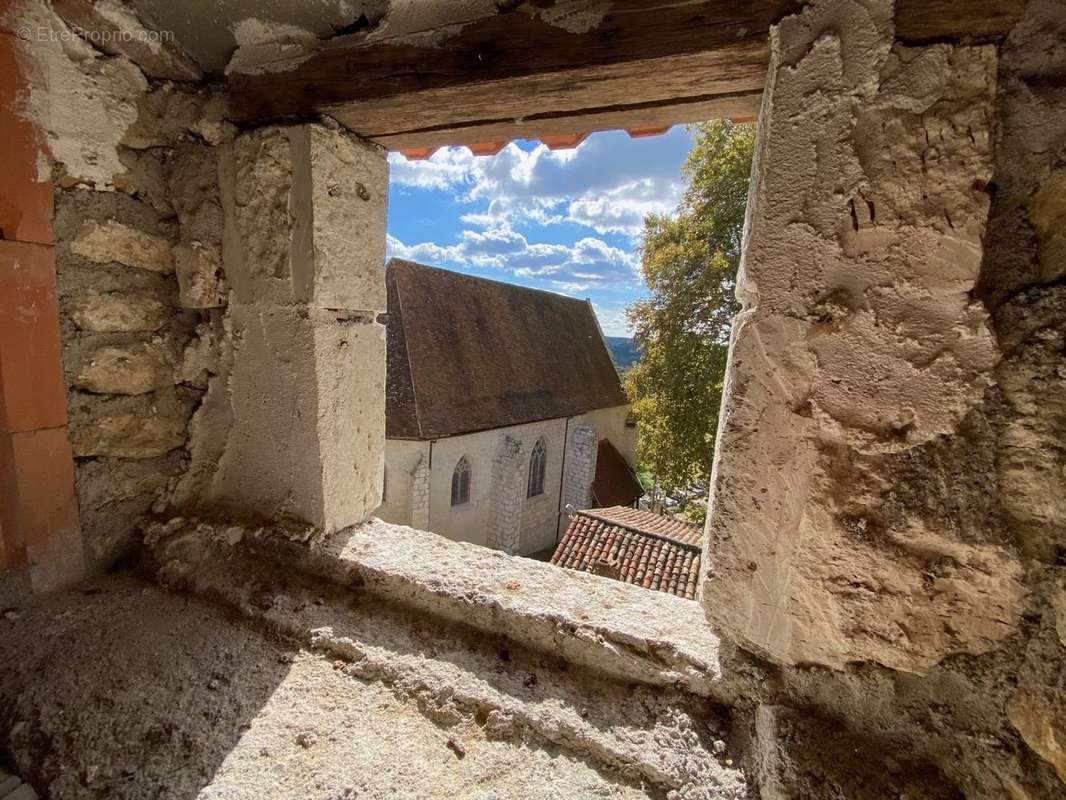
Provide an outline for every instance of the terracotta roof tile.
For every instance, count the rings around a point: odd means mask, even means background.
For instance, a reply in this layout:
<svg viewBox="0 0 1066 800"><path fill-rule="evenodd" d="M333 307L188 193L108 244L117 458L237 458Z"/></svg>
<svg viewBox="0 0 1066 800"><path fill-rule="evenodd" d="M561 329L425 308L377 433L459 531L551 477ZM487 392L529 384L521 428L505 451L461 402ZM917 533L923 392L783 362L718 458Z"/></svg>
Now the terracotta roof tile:
<svg viewBox="0 0 1066 800"><path fill-rule="evenodd" d="M619 505L614 507L598 508L582 512L628 528L654 534L698 547L702 545L702 530L700 526L676 518Z"/></svg>
<svg viewBox="0 0 1066 800"><path fill-rule="evenodd" d="M555 565L610 577L628 583L690 599L695 598L700 562L701 531L698 526L645 511L621 507L611 507L576 512L550 561Z"/></svg>

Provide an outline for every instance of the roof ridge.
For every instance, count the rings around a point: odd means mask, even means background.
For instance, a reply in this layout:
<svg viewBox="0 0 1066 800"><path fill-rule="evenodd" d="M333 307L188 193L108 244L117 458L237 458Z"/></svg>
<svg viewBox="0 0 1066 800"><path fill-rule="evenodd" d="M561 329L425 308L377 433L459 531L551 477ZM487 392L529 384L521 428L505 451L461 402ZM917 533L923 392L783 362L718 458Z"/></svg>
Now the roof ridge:
<svg viewBox="0 0 1066 800"><path fill-rule="evenodd" d="M702 548L698 545L687 542L659 533L643 530L632 525L619 522L607 516L595 513L594 509L588 510L575 510L575 514L580 515L603 522L630 532L668 542L692 550L697 553L702 552ZM691 523L682 522L687 525L691 525ZM699 526L692 525L695 529Z"/></svg>
<svg viewBox="0 0 1066 800"><path fill-rule="evenodd" d="M386 264L386 269L393 261L398 264L418 267L424 269L448 273L472 280L487 282L504 286L513 289L547 295L577 303L590 304L590 298L576 298L556 291L528 286L494 278L485 277L442 267L405 259L392 257ZM593 310L593 318L595 314Z"/></svg>

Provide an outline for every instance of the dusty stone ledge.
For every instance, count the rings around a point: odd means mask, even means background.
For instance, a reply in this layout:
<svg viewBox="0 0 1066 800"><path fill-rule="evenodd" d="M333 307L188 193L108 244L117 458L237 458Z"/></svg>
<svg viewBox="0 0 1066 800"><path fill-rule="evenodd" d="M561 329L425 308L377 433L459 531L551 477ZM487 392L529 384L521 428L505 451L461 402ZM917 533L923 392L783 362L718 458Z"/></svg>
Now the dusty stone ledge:
<svg viewBox="0 0 1066 800"><path fill-rule="evenodd" d="M617 679L658 686L673 686L693 694L713 698L720 676L718 639L711 633L698 603L583 573L450 540L431 533L374 520L327 536L277 525L258 527L177 519L151 526L145 540L164 579L183 580L191 576L217 548L234 548L298 571L363 591L401 606L508 639Z"/></svg>

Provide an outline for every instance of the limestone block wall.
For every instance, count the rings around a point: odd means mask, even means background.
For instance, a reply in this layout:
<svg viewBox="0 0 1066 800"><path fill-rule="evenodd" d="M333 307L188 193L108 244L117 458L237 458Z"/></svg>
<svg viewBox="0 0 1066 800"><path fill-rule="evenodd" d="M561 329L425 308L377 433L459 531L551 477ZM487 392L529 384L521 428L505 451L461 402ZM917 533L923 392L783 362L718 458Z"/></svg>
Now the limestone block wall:
<svg viewBox="0 0 1066 800"><path fill-rule="evenodd" d="M876 787L884 770L932 796L1043 798L1061 796L1066 769L1062 608L1066 481L1061 378L1064 373L1060 174L1066 163L1066 7L1041 0L1028 3L1025 19L1001 45L970 43L914 44L895 40L892 3L825 0L783 20L772 35L772 62L759 130L739 287L743 308L734 327L708 524L711 547L702 599L711 626L750 655L732 674L754 669L769 680L751 698L754 768L762 777L764 797L811 796L833 784L850 797L883 796ZM844 735L861 757L851 760L833 744Z"/></svg>
<svg viewBox="0 0 1066 800"><path fill-rule="evenodd" d="M487 534L487 546L511 554L517 553L521 545L520 540L524 491L523 471L525 450L522 441L504 433L499 439L491 464L491 495L489 523Z"/></svg>
<svg viewBox="0 0 1066 800"><path fill-rule="evenodd" d="M567 458L565 466L562 490L562 507L564 512L557 522L560 537L569 524L569 517L565 512L567 505L579 510L593 507L592 486L595 476L599 436L594 428L583 425L575 425L569 432Z"/></svg>
<svg viewBox="0 0 1066 800"><path fill-rule="evenodd" d="M412 472L410 484L409 523L412 527L428 531L430 522L431 480L431 466L429 461L428 454L420 454Z"/></svg>
<svg viewBox="0 0 1066 800"><path fill-rule="evenodd" d="M384 151L354 138L333 125L269 126L242 133L220 148L218 165L223 224L221 261L231 292L218 378L213 381L192 425L191 464L175 498L179 505L308 522L327 531L362 522L380 503L384 453L384 327L377 319L384 310L384 241L387 171Z"/></svg>
<svg viewBox="0 0 1066 800"><path fill-rule="evenodd" d="M10 209L20 218L39 205L37 238L54 235L55 271L41 261L39 292L54 284L56 344L48 353L38 347L31 386L37 396L53 359L59 402L40 406L62 412L48 423L48 440L27 440L38 464L62 465L62 446L73 449L66 475L77 486L62 514L55 502L40 505L40 519L7 520L5 541L36 526L69 534L59 554L98 572L126 556L139 538L138 521L154 507L214 508L244 515L289 515L330 529L362 520L379 502L383 430L383 327L376 318L384 304L383 263L387 168L383 153L325 125L304 125L242 133L223 119L224 98L198 85L160 78L199 79L198 71L182 72L179 52L140 53L136 63L123 51L104 53L77 36L47 3L23 0L5 7L6 30L44 31L32 41L5 35L5 59L26 85L11 88L13 116L43 144L40 155L25 154L49 193L34 190ZM5 468L4 475L22 476L51 497L62 498L62 469L53 476ZM30 498L29 490L13 483L4 490ZM6 547L12 550L25 566L26 546ZM5 218L5 240L19 234ZM4 358L10 375L16 360Z"/></svg>
<svg viewBox="0 0 1066 800"><path fill-rule="evenodd" d="M81 539L69 537L46 560L52 569L73 558L93 572L108 567L126 554L136 537L136 523L183 467L186 422L199 399L198 386L182 377L184 350L199 322L181 290L178 252L185 224L182 187L171 181L184 173L190 153L218 141L226 132L217 98L182 84L152 80L153 62L140 67L122 53L103 53L72 33L67 24L46 3L25 0L5 5L6 30L14 30L16 23L37 36L15 40L9 53L27 82L16 98L15 117L38 129L45 149L29 162L49 188L48 214L40 221L54 239L54 283L61 348L35 352L34 375L26 384L33 392L44 387L37 380L55 367L61 378L74 461L68 471L76 486L76 502L70 497L68 518L80 512ZM197 235L211 244L210 195L195 201L205 209ZM40 473L34 479L39 491L61 497L60 487ZM69 527L53 512L39 523L56 531ZM57 440L45 460L59 466L64 460ZM13 197L12 211L22 215L29 206ZM32 529L23 521L7 530Z"/></svg>

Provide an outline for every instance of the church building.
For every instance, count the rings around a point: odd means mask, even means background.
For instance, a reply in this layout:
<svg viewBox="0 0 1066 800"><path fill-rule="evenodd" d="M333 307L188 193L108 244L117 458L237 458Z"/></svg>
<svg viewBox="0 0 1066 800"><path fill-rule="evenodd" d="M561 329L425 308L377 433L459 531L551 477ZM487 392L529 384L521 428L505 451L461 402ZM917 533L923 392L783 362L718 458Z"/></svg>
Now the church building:
<svg viewBox="0 0 1066 800"><path fill-rule="evenodd" d="M551 552L567 525L566 506L633 505L643 492L635 475L636 430L620 380L590 303L542 291L393 259L386 270L388 315L387 332L386 433L384 499L376 514L384 520L514 553Z"/></svg>

